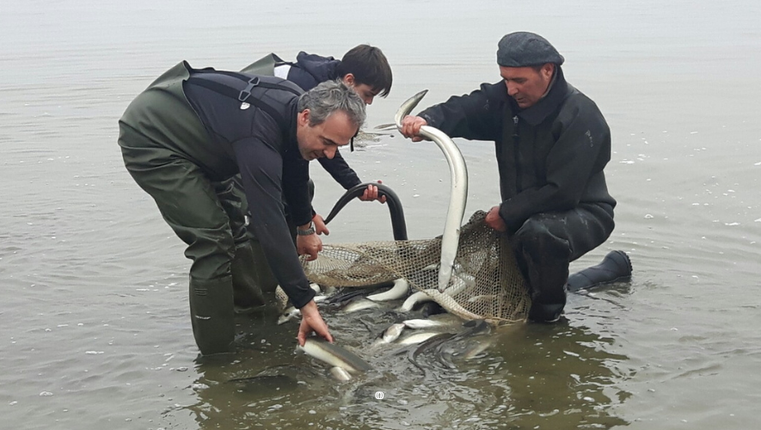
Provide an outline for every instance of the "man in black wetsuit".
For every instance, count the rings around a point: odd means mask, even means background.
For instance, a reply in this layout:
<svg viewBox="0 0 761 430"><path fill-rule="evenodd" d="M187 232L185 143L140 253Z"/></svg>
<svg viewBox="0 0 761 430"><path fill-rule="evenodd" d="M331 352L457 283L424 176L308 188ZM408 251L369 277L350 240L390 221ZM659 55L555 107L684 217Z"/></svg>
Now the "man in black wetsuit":
<svg viewBox="0 0 761 430"><path fill-rule="evenodd" d="M308 254L313 260L323 246L312 228L308 186L308 161L321 158L333 158L339 146L347 145L365 120L365 104L350 87L338 81L327 82L306 93L295 85L279 78L192 68L184 61L163 74L131 103L119 122L120 130L119 142L127 169L139 185L154 198L165 220L188 246L184 254L193 261L190 271L190 307L194 337L203 355L230 351L234 336L234 298L239 290L250 289L250 259L238 252L230 219L240 214L240 207L226 206L216 185L240 173L251 216L250 224L261 244L276 278L295 306L301 309L302 319L298 334L301 345L312 330L328 340L333 340L313 300L314 292L310 289L297 255ZM298 239L295 249L285 219L283 197L289 202L292 219L297 226Z"/></svg>
<svg viewBox="0 0 761 430"><path fill-rule="evenodd" d="M508 234L520 268L531 289L532 304L528 319L539 322L558 321L566 302L566 283L569 273L569 263L603 243L614 229L613 210L617 202L609 195L603 170L611 155L611 135L605 119L593 101L566 82L561 66L565 60L546 39L533 33L518 32L505 35L498 44L497 59L502 80L494 84L484 84L469 95L451 98L446 102L426 109L418 115L404 118L402 134L418 142L420 126L431 125L454 137L494 141L500 177L501 203L490 210L485 221L490 227Z"/></svg>

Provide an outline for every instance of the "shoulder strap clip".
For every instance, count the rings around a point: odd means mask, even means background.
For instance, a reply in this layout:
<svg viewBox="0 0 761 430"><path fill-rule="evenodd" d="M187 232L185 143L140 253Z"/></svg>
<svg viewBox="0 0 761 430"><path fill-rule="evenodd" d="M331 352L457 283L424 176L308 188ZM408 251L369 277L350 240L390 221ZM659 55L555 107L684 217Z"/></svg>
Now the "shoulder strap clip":
<svg viewBox="0 0 761 430"><path fill-rule="evenodd" d="M251 92L254 87L258 85L260 81L258 77L255 76L248 80L247 86L239 93L238 99L240 102L244 102L251 96Z"/></svg>

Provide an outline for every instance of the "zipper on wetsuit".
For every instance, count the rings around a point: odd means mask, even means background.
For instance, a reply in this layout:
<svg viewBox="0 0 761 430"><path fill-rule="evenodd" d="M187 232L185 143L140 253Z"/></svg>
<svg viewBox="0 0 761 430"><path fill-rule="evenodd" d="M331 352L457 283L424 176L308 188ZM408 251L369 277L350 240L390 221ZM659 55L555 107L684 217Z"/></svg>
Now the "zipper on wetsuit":
<svg viewBox="0 0 761 430"><path fill-rule="evenodd" d="M514 157L515 163L514 163L516 178L516 194L522 191L520 160L519 141L518 128L519 118L516 114L513 118L514 124L513 132L512 137L513 137Z"/></svg>

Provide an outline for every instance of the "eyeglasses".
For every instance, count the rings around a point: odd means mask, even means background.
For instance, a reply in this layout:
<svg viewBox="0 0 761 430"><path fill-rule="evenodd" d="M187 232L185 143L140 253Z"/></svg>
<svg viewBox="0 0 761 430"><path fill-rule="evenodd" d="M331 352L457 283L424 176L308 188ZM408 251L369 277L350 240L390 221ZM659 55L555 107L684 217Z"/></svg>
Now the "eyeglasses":
<svg viewBox="0 0 761 430"><path fill-rule="evenodd" d="M351 139L350 142L350 152L354 152L354 138L358 137L359 129Z"/></svg>

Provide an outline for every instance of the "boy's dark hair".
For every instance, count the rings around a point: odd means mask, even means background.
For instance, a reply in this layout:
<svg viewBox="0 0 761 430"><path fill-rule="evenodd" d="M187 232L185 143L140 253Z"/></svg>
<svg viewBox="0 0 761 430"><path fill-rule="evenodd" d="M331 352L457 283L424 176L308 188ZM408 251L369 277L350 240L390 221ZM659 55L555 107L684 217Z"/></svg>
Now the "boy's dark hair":
<svg viewBox="0 0 761 430"><path fill-rule="evenodd" d="M349 73L353 74L357 84L365 84L378 91L381 97L385 97L389 94L392 84L392 74L391 69L385 56L380 49L372 46L363 44L351 49L344 55L336 69L338 76L342 78Z"/></svg>

